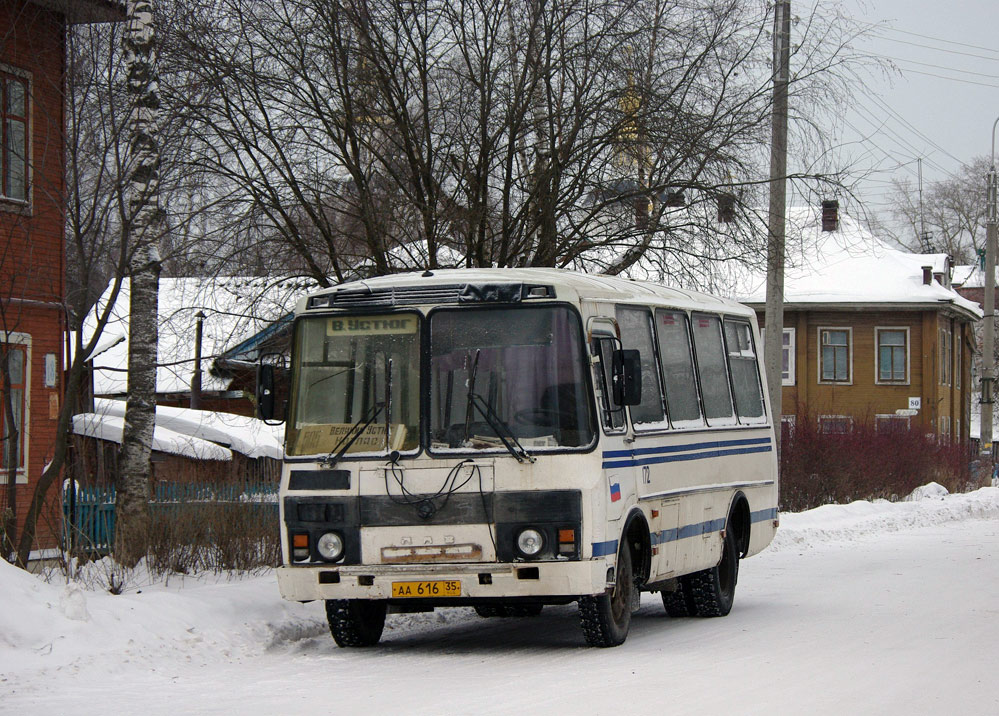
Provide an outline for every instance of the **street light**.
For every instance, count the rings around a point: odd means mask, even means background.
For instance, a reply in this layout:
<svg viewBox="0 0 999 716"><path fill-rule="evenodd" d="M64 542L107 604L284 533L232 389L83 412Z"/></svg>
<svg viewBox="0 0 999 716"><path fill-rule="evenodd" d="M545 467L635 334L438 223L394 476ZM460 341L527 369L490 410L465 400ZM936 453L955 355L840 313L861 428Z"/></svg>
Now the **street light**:
<svg viewBox="0 0 999 716"><path fill-rule="evenodd" d="M993 124L992 137L991 164L987 175L986 256L984 283L984 333L980 437L980 447L983 454L988 454L990 466L992 463L993 413L993 385L995 370L994 344L995 338L995 272L997 229L997 178L995 160L995 139L999 116Z"/></svg>

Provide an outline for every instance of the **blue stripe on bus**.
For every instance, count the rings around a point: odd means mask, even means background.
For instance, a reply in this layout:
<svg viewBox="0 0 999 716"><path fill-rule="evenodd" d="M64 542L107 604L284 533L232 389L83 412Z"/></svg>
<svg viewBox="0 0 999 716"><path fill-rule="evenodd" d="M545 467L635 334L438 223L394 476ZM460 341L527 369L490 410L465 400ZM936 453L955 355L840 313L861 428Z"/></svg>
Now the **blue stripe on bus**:
<svg viewBox="0 0 999 716"><path fill-rule="evenodd" d="M751 523L777 519L778 513L778 509L776 508L771 508L754 512L751 513Z"/></svg>
<svg viewBox="0 0 999 716"><path fill-rule="evenodd" d="M659 454L685 451L689 450L765 444L770 445L770 437L755 438L721 441L714 440L704 442L679 445L663 446L622 450L609 450L602 453L604 459L628 457L633 457L638 455Z"/></svg>
<svg viewBox="0 0 999 716"><path fill-rule="evenodd" d="M592 551L593 557L600 557L617 553L618 540L609 541L592 544Z"/></svg>
<svg viewBox="0 0 999 716"><path fill-rule="evenodd" d="M716 519L650 533L650 541L653 546L721 531L725 526L725 519ZM593 557L600 557L615 554L618 548L618 540L613 540L591 544ZM777 508L770 508L751 513L751 523L776 519L778 512Z"/></svg>
<svg viewBox="0 0 999 716"><path fill-rule="evenodd" d="M615 460L602 462L602 469L643 466L674 462L690 461L746 454L772 452L772 446L768 444L760 446L686 453L678 455L665 455L625 460Z"/></svg>

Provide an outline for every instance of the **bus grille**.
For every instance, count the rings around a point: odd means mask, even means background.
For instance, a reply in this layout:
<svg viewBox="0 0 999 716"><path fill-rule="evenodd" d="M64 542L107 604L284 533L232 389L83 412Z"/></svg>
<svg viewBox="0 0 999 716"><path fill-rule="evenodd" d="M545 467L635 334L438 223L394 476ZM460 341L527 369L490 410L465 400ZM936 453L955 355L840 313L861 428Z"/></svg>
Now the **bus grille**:
<svg viewBox="0 0 999 716"><path fill-rule="evenodd" d="M354 290L337 292L331 296L331 306L339 308L353 308L418 305L423 304L457 304L464 285L456 284L421 287L394 287L360 291Z"/></svg>

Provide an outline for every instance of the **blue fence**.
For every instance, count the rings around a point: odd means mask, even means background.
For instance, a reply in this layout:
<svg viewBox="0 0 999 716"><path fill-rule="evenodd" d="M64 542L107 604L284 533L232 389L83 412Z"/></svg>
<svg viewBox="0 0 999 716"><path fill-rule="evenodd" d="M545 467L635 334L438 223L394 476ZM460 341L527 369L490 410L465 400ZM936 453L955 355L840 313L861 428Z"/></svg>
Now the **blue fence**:
<svg viewBox="0 0 999 716"><path fill-rule="evenodd" d="M63 546L92 553L108 554L114 542L116 516L115 509L116 492L114 486L76 487L67 486L63 494ZM238 485L203 483L157 483L150 500L150 509L154 516L158 514L183 519L182 511L184 507L211 504L226 504L234 509L261 510L270 513L276 525L278 520L277 484Z"/></svg>

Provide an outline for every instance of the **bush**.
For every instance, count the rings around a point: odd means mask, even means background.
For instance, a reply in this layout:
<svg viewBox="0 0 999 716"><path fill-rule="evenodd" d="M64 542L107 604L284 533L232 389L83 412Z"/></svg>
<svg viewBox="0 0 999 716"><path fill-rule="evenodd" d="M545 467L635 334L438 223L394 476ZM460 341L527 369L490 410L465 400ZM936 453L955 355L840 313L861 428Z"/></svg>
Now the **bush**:
<svg viewBox="0 0 999 716"><path fill-rule="evenodd" d="M855 423L850 432L840 434L820 433L815 416L797 416L793 431L785 432L781 447L781 467L780 510L797 512L825 504L878 499L897 500L909 494L917 487L935 481L954 493L974 487L969 471L969 454L966 445L942 443L916 429L878 431L868 422Z"/></svg>

